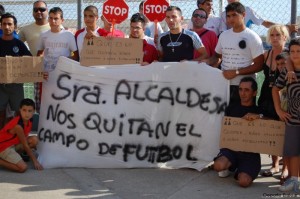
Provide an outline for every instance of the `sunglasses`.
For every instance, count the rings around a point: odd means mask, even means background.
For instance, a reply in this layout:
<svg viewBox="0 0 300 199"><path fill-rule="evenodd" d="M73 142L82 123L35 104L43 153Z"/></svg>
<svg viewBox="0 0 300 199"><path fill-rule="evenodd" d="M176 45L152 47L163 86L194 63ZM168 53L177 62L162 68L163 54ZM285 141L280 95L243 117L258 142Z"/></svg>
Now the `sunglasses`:
<svg viewBox="0 0 300 199"><path fill-rule="evenodd" d="M39 7L37 8L33 8L33 11L36 12L41 11L39 12L44 12L48 9L43 7Z"/></svg>
<svg viewBox="0 0 300 199"><path fill-rule="evenodd" d="M207 17L204 15L197 14L193 14L193 17L196 18L198 17L202 19L206 19Z"/></svg>

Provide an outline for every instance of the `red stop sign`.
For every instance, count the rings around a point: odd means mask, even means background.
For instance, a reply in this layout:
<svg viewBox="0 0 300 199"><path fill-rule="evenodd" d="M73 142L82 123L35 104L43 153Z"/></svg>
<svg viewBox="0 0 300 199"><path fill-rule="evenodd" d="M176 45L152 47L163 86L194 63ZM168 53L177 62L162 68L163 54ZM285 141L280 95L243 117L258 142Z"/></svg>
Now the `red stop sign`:
<svg viewBox="0 0 300 199"><path fill-rule="evenodd" d="M160 22L161 21L165 19L166 14L166 10L169 6L169 2L166 0L146 0L143 5L143 12L146 17L151 21L155 21L156 20Z"/></svg>
<svg viewBox="0 0 300 199"><path fill-rule="evenodd" d="M103 8L102 12L104 17L105 17L108 22L113 23L113 22L118 24L122 22L128 18L129 7L128 6L124 0L106 0L103 4Z"/></svg>

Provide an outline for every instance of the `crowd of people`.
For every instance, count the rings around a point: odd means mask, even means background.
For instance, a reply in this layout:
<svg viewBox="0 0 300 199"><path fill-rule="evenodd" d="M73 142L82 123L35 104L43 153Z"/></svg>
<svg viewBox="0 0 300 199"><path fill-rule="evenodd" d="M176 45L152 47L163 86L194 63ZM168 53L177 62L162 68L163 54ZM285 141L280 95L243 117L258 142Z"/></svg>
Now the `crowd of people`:
<svg viewBox="0 0 300 199"><path fill-rule="evenodd" d="M197 0L197 7L193 12L187 28L183 26L183 17L181 9L176 6L169 6L166 11L165 21L168 26L168 31L164 32L159 24L156 26L143 15L143 0L139 5L139 12L132 15L130 19L130 29L129 38L142 39L144 56L141 65L145 66L157 61L168 62L197 61L221 69L225 79L230 80L230 99L225 115L242 118L247 120L264 119L283 120L286 124L285 141L283 155L283 164L280 191L299 191L300 153L300 80L300 38L289 39L289 35L298 30L296 25L282 25L262 19L251 8L243 6L238 0L229 0L225 10L219 18L212 14L213 0ZM59 56L64 56L79 62L84 40L96 37L122 37L126 37L123 32L113 27L105 17L99 15L97 7L90 5L85 8L83 12L85 27L78 30L74 35L63 27L64 18L62 8L54 7L49 10L45 1L35 1L33 5L33 23L23 27L16 34L17 20L15 16L4 11L4 7L0 5L1 18L0 45L0 57L31 55L44 57L44 78L47 79L56 66ZM23 84L0 84L0 166L19 172L23 172L28 168L19 153L24 150L32 160L36 169L41 171L42 167L31 150L37 146L37 139L33 136L28 136L32 126L31 119L35 111L39 114L42 91L42 83L35 83L34 90L35 102L30 99L24 99ZM232 171L240 186L249 187L261 171L260 153L243 152L222 148L214 160L214 169L219 172L219 177L227 177ZM252 23L268 27L267 41L272 47L269 51L264 51L261 38L249 27ZM262 172L262 176L270 176L281 171L279 167L280 157L272 156L272 165L270 170ZM256 104L257 86L254 74L263 70L265 76L257 106ZM10 121L6 122L6 110L8 106L18 114ZM99 16L103 23L103 28L97 25ZM285 45L289 41L288 48Z"/></svg>

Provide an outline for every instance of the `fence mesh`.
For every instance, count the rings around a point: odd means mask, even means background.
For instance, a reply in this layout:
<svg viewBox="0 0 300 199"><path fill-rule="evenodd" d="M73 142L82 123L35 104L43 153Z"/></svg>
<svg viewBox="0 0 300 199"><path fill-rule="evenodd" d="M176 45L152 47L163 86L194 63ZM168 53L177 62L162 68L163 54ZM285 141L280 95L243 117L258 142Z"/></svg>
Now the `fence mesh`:
<svg viewBox="0 0 300 199"><path fill-rule="evenodd" d="M287 0L241 0L240 2L256 11L256 13L266 20L287 25L290 21L291 15L291 1ZM82 13L84 8L89 5L93 5L98 8L101 16L102 7L104 0L63 0L65 1L57 0L46 0L49 9L56 6L61 7L64 12L64 19L65 17L64 27L69 29L75 32L79 28L83 27L84 25L82 17L79 19L81 23L81 27L77 27L78 21L78 10ZM2 0L1 3L5 8L7 12L13 13L18 18L18 28L33 22L34 20L32 16L32 5L34 1L20 0ZM171 4L181 8L185 19L185 23L187 23L191 16L193 11L196 7L196 0L171 0ZM214 14L219 17L220 14L227 4L227 0L214 0L213 3ZM129 7L129 17L138 11L139 4L141 0L126 0ZM267 30L264 26L254 26L251 28L258 33L264 40ZM129 33L129 24L128 19L126 21L116 27L127 34ZM25 95L32 98L33 94L32 89L32 84L25 84ZM162 28L167 29L166 24L162 21ZM98 25L102 27L102 23L99 17ZM298 0L297 7L300 8L300 1ZM300 10L298 9L297 16L300 16ZM78 5L82 6L78 9Z"/></svg>
<svg viewBox="0 0 300 199"><path fill-rule="evenodd" d="M266 20L279 23L286 24L290 22L291 10L291 1L287 0L241 0L240 2L256 11L258 15L259 15ZM48 0L47 3L49 9L55 6L61 7L64 12L64 17L65 19L64 26L68 28L77 29L77 12L78 2L81 2L81 12L88 5L94 5L99 8L100 15L102 10L102 5L105 0L66 0L62 1L58 0ZM17 18L19 22L19 28L29 23L33 22L32 11L32 5L34 1L18 0L5 0L0 2L4 5L7 12L14 13ZM196 7L196 0L171 0L171 5L175 5L180 7L183 11L183 15L186 20L190 19L192 12ZM220 11L227 5L227 1L223 0L214 0L214 12L216 16L220 16ZM141 0L128 0L126 1L129 6L129 16L130 16L138 11L138 7ZM259 35L264 36L267 29L262 26L255 26L254 24L253 28ZM128 34L128 23L124 22L117 27ZM300 7L300 1L298 1L297 7ZM103 25L102 24L99 18L99 26ZM80 20L83 27L82 17ZM300 12L298 8L298 17L300 14Z"/></svg>

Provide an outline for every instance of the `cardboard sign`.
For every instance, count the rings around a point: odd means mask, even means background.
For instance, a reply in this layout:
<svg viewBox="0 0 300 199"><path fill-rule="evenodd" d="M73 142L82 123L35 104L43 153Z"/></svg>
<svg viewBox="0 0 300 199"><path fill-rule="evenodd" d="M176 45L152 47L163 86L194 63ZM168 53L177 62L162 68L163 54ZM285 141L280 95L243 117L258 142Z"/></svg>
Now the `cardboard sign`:
<svg viewBox="0 0 300 199"><path fill-rule="evenodd" d="M228 148L237 151L254 152L258 153L276 155L281 156L283 152L283 148L285 131L285 123L280 121L259 119L252 121L248 121L244 119L232 117L223 117L223 123L221 132L220 143L220 148Z"/></svg>
<svg viewBox="0 0 300 199"><path fill-rule="evenodd" d="M43 92L39 124L38 137L40 141L38 146L39 160L45 168L70 167L105 168L135 168L139 167L174 168L194 168L200 170L210 163L219 151L219 142L222 120L227 102L229 87L229 81L223 77L222 71L202 63L193 62L167 63L158 62L142 67L136 64L118 66L82 67L77 62L60 56L57 66L47 81L43 83ZM215 86L208 86L213 78Z"/></svg>
<svg viewBox="0 0 300 199"><path fill-rule="evenodd" d="M83 66L107 65L133 64L138 64L142 62L144 53L143 52L143 40L139 39L125 38L114 38L96 37L90 40L84 40L83 48L80 55L80 64Z"/></svg>
<svg viewBox="0 0 300 199"><path fill-rule="evenodd" d="M42 82L43 80L43 58L41 57L29 56L17 57L7 56L5 57L0 57L0 83L16 83L37 82Z"/></svg>

